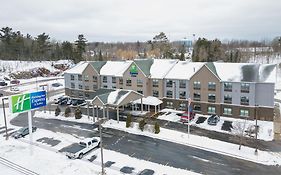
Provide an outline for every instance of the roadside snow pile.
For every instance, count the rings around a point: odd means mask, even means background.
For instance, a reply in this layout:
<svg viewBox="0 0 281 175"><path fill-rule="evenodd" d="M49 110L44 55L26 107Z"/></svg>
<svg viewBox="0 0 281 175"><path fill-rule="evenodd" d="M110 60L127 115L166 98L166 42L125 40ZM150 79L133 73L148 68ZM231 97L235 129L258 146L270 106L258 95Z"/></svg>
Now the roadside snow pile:
<svg viewBox="0 0 281 175"><path fill-rule="evenodd" d="M254 154L255 150L256 149L244 146L243 145L241 150L238 151L239 145L208 138L208 137L199 136L190 134L189 139L187 133L180 132L163 128L161 128L160 134L154 134L150 132L146 131L139 131L137 123L134 123L132 128L126 128L126 122L122 122L116 123L118 122L114 120L110 120L103 124L103 127L111 128L121 130L129 133L151 137L181 144L212 152L250 161L262 164L269 165L281 165L281 159L280 155L272 154L269 152L259 150L257 155Z"/></svg>
<svg viewBox="0 0 281 175"><path fill-rule="evenodd" d="M243 129L244 127L246 132L250 131L255 125L255 121L251 120L246 120L227 117L220 117L220 121L215 126L207 124L207 120L209 116L207 115L196 114L195 118L191 121L191 125L205 129L220 132L227 133L235 135L238 133L237 128L233 127L234 126L243 125ZM267 141L271 141L274 139L273 122L269 121L264 121L258 120L257 124L259 128L258 133L258 139ZM160 111L160 112L164 113L158 117L158 119L181 123L180 122L181 117L176 114L180 114L184 112L183 111L179 111L168 109L164 109ZM229 131L221 129L224 127L222 126L226 124L226 123L230 125L230 129ZM202 123L200 122L196 122L200 119L198 118L205 118L205 119ZM249 136L251 135L246 135ZM245 127L244 126L245 123Z"/></svg>

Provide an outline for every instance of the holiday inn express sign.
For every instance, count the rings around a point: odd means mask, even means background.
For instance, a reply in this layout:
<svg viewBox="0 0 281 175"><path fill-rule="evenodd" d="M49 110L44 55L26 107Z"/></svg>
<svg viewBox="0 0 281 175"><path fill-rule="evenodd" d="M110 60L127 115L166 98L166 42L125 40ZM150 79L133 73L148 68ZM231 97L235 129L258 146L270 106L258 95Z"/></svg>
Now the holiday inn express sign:
<svg viewBox="0 0 281 175"><path fill-rule="evenodd" d="M25 112L41 107L46 106L46 91L40 91L36 92L28 93L24 94L16 95L10 97L10 107L11 113L18 113Z"/></svg>

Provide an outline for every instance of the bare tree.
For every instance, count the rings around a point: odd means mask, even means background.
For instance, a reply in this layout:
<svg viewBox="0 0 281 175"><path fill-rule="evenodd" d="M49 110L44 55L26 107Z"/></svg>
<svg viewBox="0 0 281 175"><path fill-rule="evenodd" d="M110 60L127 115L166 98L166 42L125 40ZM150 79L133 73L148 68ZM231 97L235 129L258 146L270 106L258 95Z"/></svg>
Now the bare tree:
<svg viewBox="0 0 281 175"><path fill-rule="evenodd" d="M233 127L232 132L239 137L239 150L241 150L241 147L244 142L244 137L246 136L245 127L246 129L247 118L245 118L244 122L238 122L234 123Z"/></svg>

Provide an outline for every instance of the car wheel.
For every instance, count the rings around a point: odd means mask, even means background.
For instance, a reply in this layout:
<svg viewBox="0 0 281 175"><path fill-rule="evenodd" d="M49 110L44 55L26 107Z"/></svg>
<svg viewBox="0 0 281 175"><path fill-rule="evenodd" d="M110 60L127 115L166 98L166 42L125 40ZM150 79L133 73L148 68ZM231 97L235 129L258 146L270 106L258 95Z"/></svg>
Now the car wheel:
<svg viewBox="0 0 281 175"><path fill-rule="evenodd" d="M97 148L100 148L100 141L97 146Z"/></svg>
<svg viewBox="0 0 281 175"><path fill-rule="evenodd" d="M78 158L81 159L83 158L83 153L80 153Z"/></svg>

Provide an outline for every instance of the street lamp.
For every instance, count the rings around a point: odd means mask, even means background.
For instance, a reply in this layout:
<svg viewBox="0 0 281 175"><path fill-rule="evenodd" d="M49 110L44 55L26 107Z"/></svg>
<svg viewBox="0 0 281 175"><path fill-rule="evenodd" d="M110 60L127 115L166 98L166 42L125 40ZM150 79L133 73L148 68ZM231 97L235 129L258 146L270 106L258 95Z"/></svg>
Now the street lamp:
<svg viewBox="0 0 281 175"><path fill-rule="evenodd" d="M8 140L8 136L7 123L6 118L5 107L4 100L9 100L7 99L9 98L5 97L3 98L2 99L2 103L3 107L2 105L3 109L4 119L5 125L6 139L7 140Z"/></svg>
<svg viewBox="0 0 281 175"><path fill-rule="evenodd" d="M258 105L255 105L255 122L256 120L255 125L255 138L256 144L255 153L257 156L258 152L258 147L257 132L258 128L257 121L257 109Z"/></svg>
<svg viewBox="0 0 281 175"><path fill-rule="evenodd" d="M99 119L99 127L100 141L101 156L101 164L102 170L101 174L104 175L105 175L104 165L103 154L103 149L102 134L102 128L101 123L103 122L104 118L103 119Z"/></svg>
<svg viewBox="0 0 281 175"><path fill-rule="evenodd" d="M49 88L48 84L42 84L44 85L39 85L39 87L43 87L43 91L45 86L48 87L46 89L46 93L48 101L49 101L49 94L48 90L49 92ZM46 106L44 106L44 113L46 113ZM49 111L51 114L50 108L49 106ZM38 92L38 89L37 90Z"/></svg>

